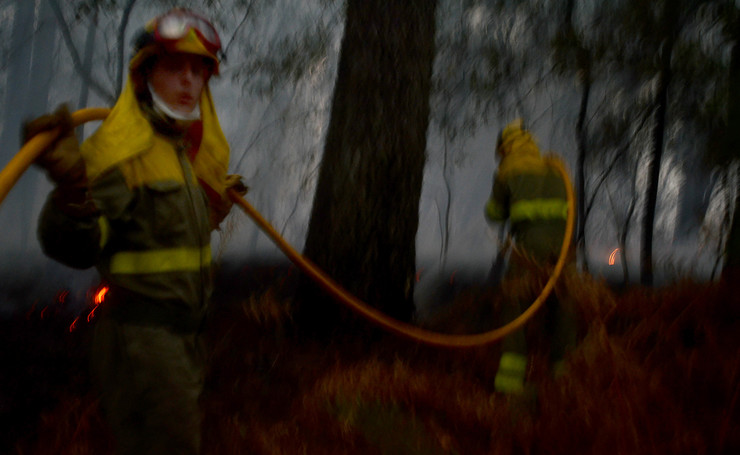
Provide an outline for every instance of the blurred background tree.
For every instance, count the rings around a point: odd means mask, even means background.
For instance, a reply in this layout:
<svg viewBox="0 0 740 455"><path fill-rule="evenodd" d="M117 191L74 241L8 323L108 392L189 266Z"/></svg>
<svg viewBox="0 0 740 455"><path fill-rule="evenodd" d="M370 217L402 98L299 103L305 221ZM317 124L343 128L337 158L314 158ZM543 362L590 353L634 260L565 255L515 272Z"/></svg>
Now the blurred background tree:
<svg viewBox="0 0 740 455"><path fill-rule="evenodd" d="M727 122L724 146L719 147L720 153L714 157L721 168L732 169L733 162L737 173L738 160L740 162L740 11L738 11L736 2L728 2L726 13L727 19L726 33L732 42L732 48L730 60L727 106ZM734 215L726 241L723 277L728 280L738 278L740 266L740 191L736 186L734 194Z"/></svg>

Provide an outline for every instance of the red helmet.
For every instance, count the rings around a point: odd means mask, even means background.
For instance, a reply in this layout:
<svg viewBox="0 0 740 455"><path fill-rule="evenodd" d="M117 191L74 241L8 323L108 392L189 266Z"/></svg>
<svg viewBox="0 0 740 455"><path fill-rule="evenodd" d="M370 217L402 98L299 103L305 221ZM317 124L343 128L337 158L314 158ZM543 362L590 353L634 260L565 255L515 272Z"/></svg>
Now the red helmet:
<svg viewBox="0 0 740 455"><path fill-rule="evenodd" d="M134 54L129 65L130 70L134 71L152 56L164 51L171 52L184 52L205 56L213 61L213 74L219 74L219 60L218 55L221 49L220 37L212 24L204 17L190 10L182 8L175 8L149 21L137 37L134 44Z"/></svg>

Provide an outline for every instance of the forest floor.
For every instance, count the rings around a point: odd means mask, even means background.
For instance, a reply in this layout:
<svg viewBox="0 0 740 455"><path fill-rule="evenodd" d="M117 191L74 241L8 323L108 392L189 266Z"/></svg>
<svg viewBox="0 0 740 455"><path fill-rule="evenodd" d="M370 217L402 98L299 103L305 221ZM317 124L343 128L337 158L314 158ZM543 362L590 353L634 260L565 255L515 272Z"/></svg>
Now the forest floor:
<svg viewBox="0 0 740 455"><path fill-rule="evenodd" d="M663 289L631 288L618 292L584 275L567 274L558 286L558 299L571 301L581 322L579 343L566 359L566 373L554 380L540 355L531 363L529 393L514 397L497 394L492 386L500 353L499 344L467 349L444 349L426 346L351 321L341 330L317 333L304 327L293 311L291 276L284 270L252 270L245 268L222 277L206 335L210 345L209 368L204 397L204 454L254 454L597 454L740 454L740 300L737 283L701 284L686 282ZM74 315L49 303L0 320L0 424L3 428L0 453L31 455L110 454L114 446L89 383L87 360L92 325L81 319L70 332ZM497 292L492 288L483 287L461 291L433 328L450 333L479 332L488 319L475 316L483 308L496 310Z"/></svg>

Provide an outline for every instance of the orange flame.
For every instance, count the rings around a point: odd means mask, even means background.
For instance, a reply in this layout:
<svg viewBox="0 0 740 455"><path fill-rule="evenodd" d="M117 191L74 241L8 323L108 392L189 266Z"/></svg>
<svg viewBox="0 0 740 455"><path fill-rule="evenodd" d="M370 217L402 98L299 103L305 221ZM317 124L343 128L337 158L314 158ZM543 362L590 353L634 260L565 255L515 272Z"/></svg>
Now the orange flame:
<svg viewBox="0 0 740 455"><path fill-rule="evenodd" d="M103 286L97 290L93 298L92 308L86 319L89 323L93 318L95 312L99 306L105 299L106 294L109 290L109 286ZM69 328L70 333L77 329L80 317L79 315L72 323Z"/></svg>
<svg viewBox="0 0 740 455"><path fill-rule="evenodd" d="M615 264L615 259L616 255L619 251L619 248L615 248L611 253L608 260L608 265L612 266L613 265Z"/></svg>
<svg viewBox="0 0 740 455"><path fill-rule="evenodd" d="M108 286L104 286L97 292L94 298L94 302L96 306L103 302L106 295L109 289L109 287Z"/></svg>
<svg viewBox="0 0 740 455"><path fill-rule="evenodd" d="M109 290L109 286L101 287L94 297L94 306L88 315L87 319L88 323L94 316L95 311L104 300L106 295Z"/></svg>

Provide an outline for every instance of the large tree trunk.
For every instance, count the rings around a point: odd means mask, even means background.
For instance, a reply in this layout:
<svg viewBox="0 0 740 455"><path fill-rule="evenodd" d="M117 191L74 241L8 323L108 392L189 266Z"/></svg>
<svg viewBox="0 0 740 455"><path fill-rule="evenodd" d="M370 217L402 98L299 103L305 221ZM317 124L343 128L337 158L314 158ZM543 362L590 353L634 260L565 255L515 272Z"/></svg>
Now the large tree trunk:
<svg viewBox="0 0 740 455"><path fill-rule="evenodd" d="M427 0L348 0L345 29L326 143L305 246L305 254L356 296L389 315L402 320L410 320L413 310L413 287L415 271L415 243L425 155L435 31L435 2ZM308 300L303 294L304 310L323 320L328 309L319 299Z"/></svg>

